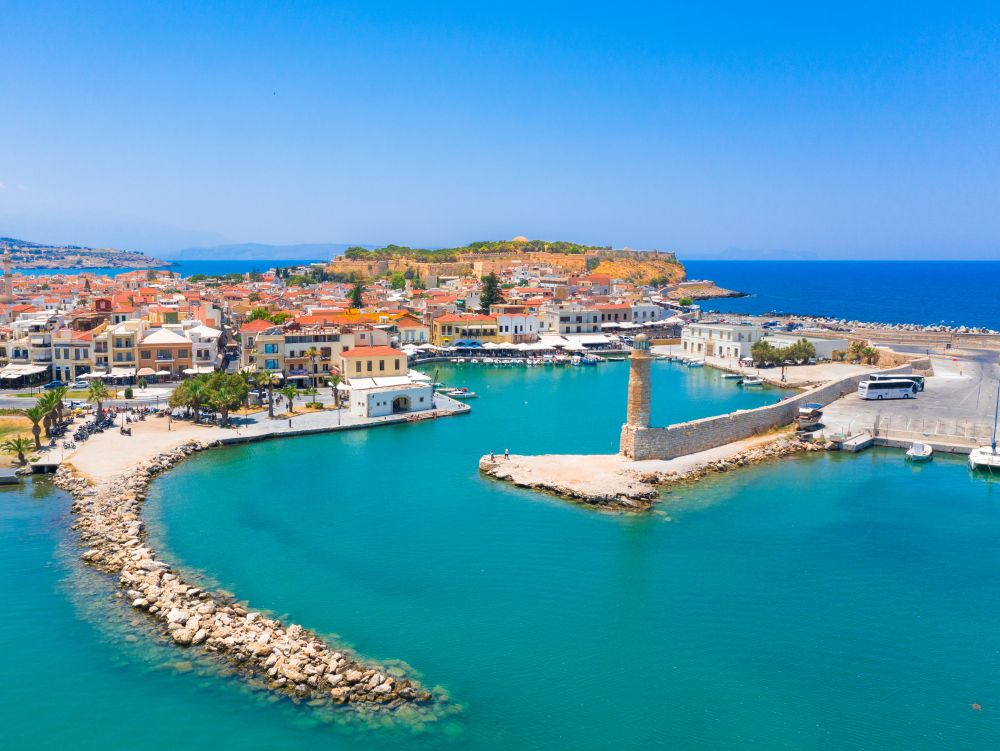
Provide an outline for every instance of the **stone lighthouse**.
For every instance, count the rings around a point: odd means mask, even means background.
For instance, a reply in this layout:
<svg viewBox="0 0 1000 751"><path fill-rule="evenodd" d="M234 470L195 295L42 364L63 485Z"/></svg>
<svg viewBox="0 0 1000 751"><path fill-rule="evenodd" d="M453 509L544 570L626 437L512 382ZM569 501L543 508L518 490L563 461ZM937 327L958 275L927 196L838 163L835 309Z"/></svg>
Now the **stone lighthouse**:
<svg viewBox="0 0 1000 751"><path fill-rule="evenodd" d="M631 458L635 458L635 443L637 434L650 427L651 379L651 363L652 359L648 337L644 334L640 334L635 337L629 359L630 369L628 388L628 401L626 422L622 429L620 445L620 453Z"/></svg>

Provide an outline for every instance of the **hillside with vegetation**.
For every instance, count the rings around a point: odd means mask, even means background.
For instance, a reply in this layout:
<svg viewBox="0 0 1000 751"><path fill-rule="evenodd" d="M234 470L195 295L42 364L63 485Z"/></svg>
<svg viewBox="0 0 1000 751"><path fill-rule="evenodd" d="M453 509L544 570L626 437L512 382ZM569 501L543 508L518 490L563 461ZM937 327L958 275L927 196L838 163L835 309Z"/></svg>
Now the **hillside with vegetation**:
<svg viewBox="0 0 1000 751"><path fill-rule="evenodd" d="M143 253L109 248L95 248L72 245L60 246L37 243L6 237L0 237L0 252L10 251L12 265L17 268L58 268L77 269L100 268L145 268L169 266L167 262L147 256Z"/></svg>
<svg viewBox="0 0 1000 751"><path fill-rule="evenodd" d="M636 284L645 285L663 286L680 283L686 276L685 268L680 262L668 255L656 257L645 254L636 253L633 258L623 254L617 254L612 257L600 258L592 273L609 275L612 279L622 279Z"/></svg>
<svg viewBox="0 0 1000 751"><path fill-rule="evenodd" d="M436 249L424 249L390 244L381 248L369 249L358 246L349 247L343 254L345 258L353 260L372 260L405 258L422 262L439 263L454 262L464 255L493 255L542 252L574 255L611 250L605 246L592 246L564 241L550 241L519 239L504 241L478 241L459 247Z"/></svg>

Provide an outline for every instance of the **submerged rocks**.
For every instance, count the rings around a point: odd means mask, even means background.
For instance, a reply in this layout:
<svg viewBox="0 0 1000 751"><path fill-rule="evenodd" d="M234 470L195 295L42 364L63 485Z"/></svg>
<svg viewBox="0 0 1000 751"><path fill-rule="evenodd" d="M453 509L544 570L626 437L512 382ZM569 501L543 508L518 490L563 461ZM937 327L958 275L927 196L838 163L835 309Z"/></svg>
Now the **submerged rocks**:
<svg viewBox="0 0 1000 751"><path fill-rule="evenodd" d="M257 685L311 704L379 703L394 707L410 702L431 700L431 694L405 678L387 678L381 671L325 644L320 637L298 625L286 625L237 604L229 593L206 591L189 583L146 545L145 527L139 515L148 485L154 476L210 444L192 441L154 458L127 475L123 474L94 485L62 466L55 476L55 483L73 495L74 526L85 549L80 558L93 566L117 577L127 600L135 610L146 613L179 647L199 648L224 659Z"/></svg>

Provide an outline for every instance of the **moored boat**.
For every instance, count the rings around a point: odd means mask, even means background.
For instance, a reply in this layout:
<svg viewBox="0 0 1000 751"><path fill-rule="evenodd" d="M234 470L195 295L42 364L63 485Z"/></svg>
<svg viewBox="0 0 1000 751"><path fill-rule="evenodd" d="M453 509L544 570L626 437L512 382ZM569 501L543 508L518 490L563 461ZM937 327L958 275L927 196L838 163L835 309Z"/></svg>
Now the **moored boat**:
<svg viewBox="0 0 1000 751"><path fill-rule="evenodd" d="M738 373L723 373L721 377L727 380L741 380L744 376Z"/></svg>
<svg viewBox="0 0 1000 751"><path fill-rule="evenodd" d="M455 399L463 399L478 398L478 393L471 391L467 388L463 387L464 388L456 388L446 392L444 395Z"/></svg>
<svg viewBox="0 0 1000 751"><path fill-rule="evenodd" d="M739 381L739 385L743 387L760 387L764 386L764 381L762 378L755 376L745 376Z"/></svg>
<svg viewBox="0 0 1000 751"><path fill-rule="evenodd" d="M692 368L697 368L704 367L705 363L703 360L692 359L687 363L687 367Z"/></svg>
<svg viewBox="0 0 1000 751"><path fill-rule="evenodd" d="M916 462L925 462L931 460L933 453L933 449L929 444L920 442L914 442L906 452L906 458L911 461Z"/></svg>
<svg viewBox="0 0 1000 751"><path fill-rule="evenodd" d="M972 450L969 456L969 465L972 470L986 469L991 472L1000 471L1000 454L997 450L997 427L1000 416L1000 382L997 388L993 435L990 447L978 447Z"/></svg>

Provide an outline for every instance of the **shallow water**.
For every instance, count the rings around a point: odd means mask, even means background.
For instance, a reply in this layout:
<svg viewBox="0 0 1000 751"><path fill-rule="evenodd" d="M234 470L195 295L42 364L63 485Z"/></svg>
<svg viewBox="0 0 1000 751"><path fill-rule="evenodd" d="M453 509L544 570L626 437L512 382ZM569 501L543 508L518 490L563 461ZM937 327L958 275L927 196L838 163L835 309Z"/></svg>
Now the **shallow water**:
<svg viewBox="0 0 1000 751"><path fill-rule="evenodd" d="M181 663L195 653L155 646L144 628L130 624L127 608L109 602L107 579L77 563L62 492L0 491L0 583L10 606L0 628L5 639L9 689L0 694L0 712L11 747L146 748L216 745L255 748L509 748L993 749L1000 734L1000 552L1000 483L970 476L960 460L942 457L927 466L907 467L899 452L809 456L735 472L669 495L657 513L645 516L606 515L479 478L475 465L481 452L509 444L512 451L611 451L622 412L624 364L549 373L441 368L441 380L481 392L470 416L350 433L262 443L202 453L156 481L148 508L175 560L249 599L381 659L405 659L425 683L445 688L462 713L423 728L343 726L309 709L247 693L237 680ZM745 398L710 373L657 363L656 415L686 417L718 411L719 401Z"/></svg>

